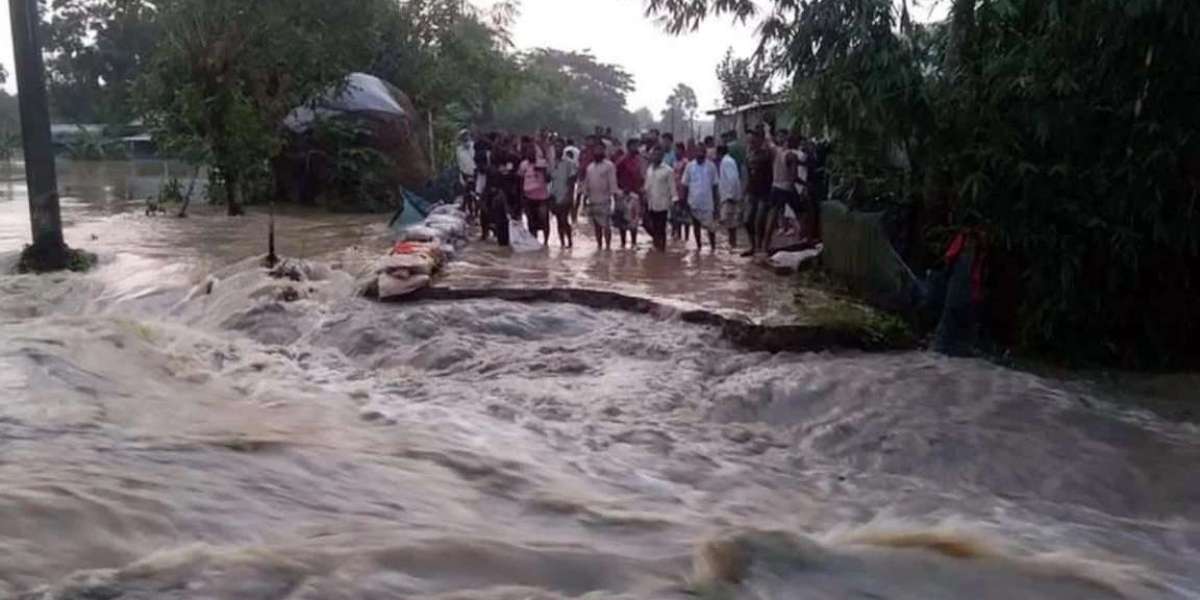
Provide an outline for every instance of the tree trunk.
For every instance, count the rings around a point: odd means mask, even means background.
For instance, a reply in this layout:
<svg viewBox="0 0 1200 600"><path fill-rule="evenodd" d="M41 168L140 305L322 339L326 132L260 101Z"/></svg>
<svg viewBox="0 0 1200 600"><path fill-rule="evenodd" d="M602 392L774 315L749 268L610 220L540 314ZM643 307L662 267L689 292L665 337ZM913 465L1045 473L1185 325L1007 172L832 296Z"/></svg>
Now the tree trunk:
<svg viewBox="0 0 1200 600"><path fill-rule="evenodd" d="M227 212L228 216L240 216L244 215L244 211L238 202L238 193L240 181L237 175L227 170L223 170L226 188Z"/></svg>
<svg viewBox="0 0 1200 600"><path fill-rule="evenodd" d="M68 254L63 236L54 157L51 143L49 114L45 88L43 60L39 36L39 18L36 0L9 0L19 94L18 98L25 159L29 208L31 217L32 243L29 253L33 269L39 271L60 270L68 267Z"/></svg>
<svg viewBox="0 0 1200 600"><path fill-rule="evenodd" d="M947 78L953 82L959 80L962 73L969 61L972 41L974 37L975 21L975 6L976 0L955 0L951 9L950 39L943 67Z"/></svg>
<svg viewBox="0 0 1200 600"><path fill-rule="evenodd" d="M273 268L278 265L279 261L276 251L275 242L275 202L273 198L270 203L268 242L268 254L266 260L267 268Z"/></svg>
<svg viewBox="0 0 1200 600"><path fill-rule="evenodd" d="M195 186L200 170L200 165L195 165L192 175L179 212L177 215L178 218L187 218L187 210L190 204L191 198L194 192Z"/></svg>

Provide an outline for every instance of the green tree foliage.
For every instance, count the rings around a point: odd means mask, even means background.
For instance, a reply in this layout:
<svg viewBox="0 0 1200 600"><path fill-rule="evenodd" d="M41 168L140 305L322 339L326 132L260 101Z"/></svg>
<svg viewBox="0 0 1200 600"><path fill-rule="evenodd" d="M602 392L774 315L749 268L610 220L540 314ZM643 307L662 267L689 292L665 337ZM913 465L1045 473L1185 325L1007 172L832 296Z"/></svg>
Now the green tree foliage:
<svg viewBox="0 0 1200 600"><path fill-rule="evenodd" d="M716 69L716 75L721 87L722 95L725 104L732 107L741 106L766 99L772 96L771 82L772 74L765 64L752 58L737 58L730 47Z"/></svg>
<svg viewBox="0 0 1200 600"><path fill-rule="evenodd" d="M224 183L230 214L240 213L239 197L245 192L266 187L260 181L268 172L267 161L277 153L282 141L279 122L293 108L342 81L346 73L371 60L374 25L379 22L378 3L352 3L334 12L320 0L261 0L251 3L234 0L172 0L164 3L160 23L163 33L152 61L143 74L141 96L148 120L159 136L178 146L201 148Z"/></svg>
<svg viewBox="0 0 1200 600"><path fill-rule="evenodd" d="M18 100L16 96L10 95L0 90L0 160L9 161L20 151L22 142Z"/></svg>
<svg viewBox="0 0 1200 600"><path fill-rule="evenodd" d="M158 9L163 3L144 0L50 0L47 7L44 45L48 78L47 87L52 109L59 118L75 122L127 123L136 116L130 94L133 83L158 43L161 33L157 19Z"/></svg>
<svg viewBox="0 0 1200 600"><path fill-rule="evenodd" d="M648 107L641 107L633 113L632 117L634 126L636 130L643 131L659 127L653 113Z"/></svg>
<svg viewBox="0 0 1200 600"><path fill-rule="evenodd" d="M666 107L662 113L662 123L664 128L672 133L677 140L695 136L695 120L698 107L698 101L693 89L685 84L679 82L666 101Z"/></svg>
<svg viewBox="0 0 1200 600"><path fill-rule="evenodd" d="M583 133L597 126L624 128L632 124L632 118L626 107L626 97L634 88L633 77L618 66L601 62L588 52L567 52L540 47L520 56L521 71L517 86L498 108L494 125L514 131L532 131L544 127L571 134Z"/></svg>
<svg viewBox="0 0 1200 600"><path fill-rule="evenodd" d="M419 107L451 112L476 122L489 121L495 110L495 100L511 90L518 67L511 53L508 30L515 13L515 6L510 2L497 3L489 13L481 12L470 3L459 0L402 0L386 12L370 72L405 91Z"/></svg>
<svg viewBox="0 0 1200 600"><path fill-rule="evenodd" d="M954 0L948 22L919 26L908 19L906 2L898 10L891 0L774 0L762 14L753 0L648 0L649 13L663 16L670 31L686 31L714 14L760 19L760 55L791 77L798 110L810 131L830 131L838 143L832 169L863 197L894 191L917 209L932 247L944 241L943 231L977 225L988 235L992 272L989 282L996 328L1030 349L1080 359L1139 365L1174 365L1200 357L1200 313L1192 305L1200 279L1200 111L1196 110L1200 78L1200 3L1147 0Z"/></svg>

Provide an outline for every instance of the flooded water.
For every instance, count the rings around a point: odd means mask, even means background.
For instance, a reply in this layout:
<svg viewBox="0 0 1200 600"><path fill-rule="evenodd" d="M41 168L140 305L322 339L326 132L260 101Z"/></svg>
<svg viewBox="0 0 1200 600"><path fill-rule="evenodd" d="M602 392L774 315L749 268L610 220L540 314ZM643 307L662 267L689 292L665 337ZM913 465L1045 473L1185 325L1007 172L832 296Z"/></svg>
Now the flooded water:
<svg viewBox="0 0 1200 600"><path fill-rule="evenodd" d="M386 232L377 216L334 216L291 212L280 217L281 249L309 261L299 282L267 278L252 257L264 252L265 216L229 219L201 205L190 220L146 216L119 192L125 171L64 167L64 182L110 177L63 199L68 243L98 252L101 266L88 275L0 276L0 599L229 599L887 598L891 599L1200 598L1200 430L1131 408L1138 393L918 353L880 355L747 353L729 345L715 330L668 319L559 304L517 304L491 300L388 306L353 296L355 276L385 246ZM592 257L585 238L576 256L531 254L509 259L491 250L473 249L458 269L481 284L525 281L542 260L575 274L553 283L605 287L740 311L754 304L767 280L737 275L732 258L678 254L644 266L618 254ZM0 201L0 267L10 268L29 229L21 186L13 183Z"/></svg>

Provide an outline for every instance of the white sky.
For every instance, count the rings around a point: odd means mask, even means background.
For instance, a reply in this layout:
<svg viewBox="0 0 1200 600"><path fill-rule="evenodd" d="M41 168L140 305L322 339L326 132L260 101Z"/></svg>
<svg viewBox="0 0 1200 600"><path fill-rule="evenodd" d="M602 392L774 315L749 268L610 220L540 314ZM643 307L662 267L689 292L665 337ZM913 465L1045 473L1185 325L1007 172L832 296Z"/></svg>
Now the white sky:
<svg viewBox="0 0 1200 600"><path fill-rule="evenodd" d="M684 83L695 89L701 111L720 105L720 90L714 71L727 49L732 46L737 55L748 55L757 45L753 24L737 25L725 18L708 20L698 32L676 36L669 35L643 14L644 0L522 0L520 12L514 28L514 43L523 50L539 47L549 47L571 51L591 50L599 61L620 65L634 76L636 89L629 97L628 107L631 111L646 106L658 116L676 83ZM479 6L491 6L489 0L474 0Z"/></svg>
<svg viewBox="0 0 1200 600"><path fill-rule="evenodd" d="M709 19L698 32L676 36L667 35L652 21L643 16L644 0L522 0L520 13L514 28L514 42L521 50L543 47L580 51L590 49L599 60L620 65L634 76L636 89L629 97L628 108L632 111L644 106L650 108L657 118L676 83L685 83L695 89L701 111L717 107L720 103L720 93L714 70L727 48L733 46L735 54L747 55L757 47L753 24L733 24L729 18ZM9 73L9 80L4 87L10 94L16 90L13 68L13 52L7 2L0 0L0 60ZM923 7L912 9L915 20L939 18L945 13L944 4L935 0L917 0ZM476 5L491 6L491 0L472 0Z"/></svg>

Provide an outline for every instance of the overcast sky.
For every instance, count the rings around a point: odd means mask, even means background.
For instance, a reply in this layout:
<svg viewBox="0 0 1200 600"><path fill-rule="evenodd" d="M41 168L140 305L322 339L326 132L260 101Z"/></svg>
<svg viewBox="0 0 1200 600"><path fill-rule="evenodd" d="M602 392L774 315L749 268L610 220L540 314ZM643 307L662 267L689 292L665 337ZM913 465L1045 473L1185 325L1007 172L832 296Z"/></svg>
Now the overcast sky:
<svg viewBox="0 0 1200 600"><path fill-rule="evenodd" d="M644 0L522 0L520 13L514 28L514 41L519 49L550 47L565 50L591 50L601 61L619 64L634 76L637 88L630 97L628 107L632 111L643 106L649 107L657 116L674 86L682 82L695 89L701 110L713 109L720 104L719 89L714 70L727 48L733 47L736 54L747 55L756 47L753 24L743 25L733 23L728 18L710 19L698 32L672 37L643 16ZM0 1L0 58L11 77L5 87L9 92L15 91L13 71L11 29L8 16L8 2ZM929 17L929 8L914 10L914 16L922 20ZM491 0L471 0L479 6L491 6ZM922 5L936 0L922 0Z"/></svg>
<svg viewBox="0 0 1200 600"><path fill-rule="evenodd" d="M644 0L522 0L520 13L514 29L514 41L519 49L546 47L581 51L589 48L601 61L620 65L634 76L637 89L629 98L628 109L648 107L657 115L676 83L684 83L695 89L701 110L718 107L720 91L713 69L731 45L737 54L746 55L753 51L757 44L753 26L733 24L729 19L711 19L697 32L679 36L667 35L655 22L643 16ZM491 5L487 0L474 0L481 5Z"/></svg>

